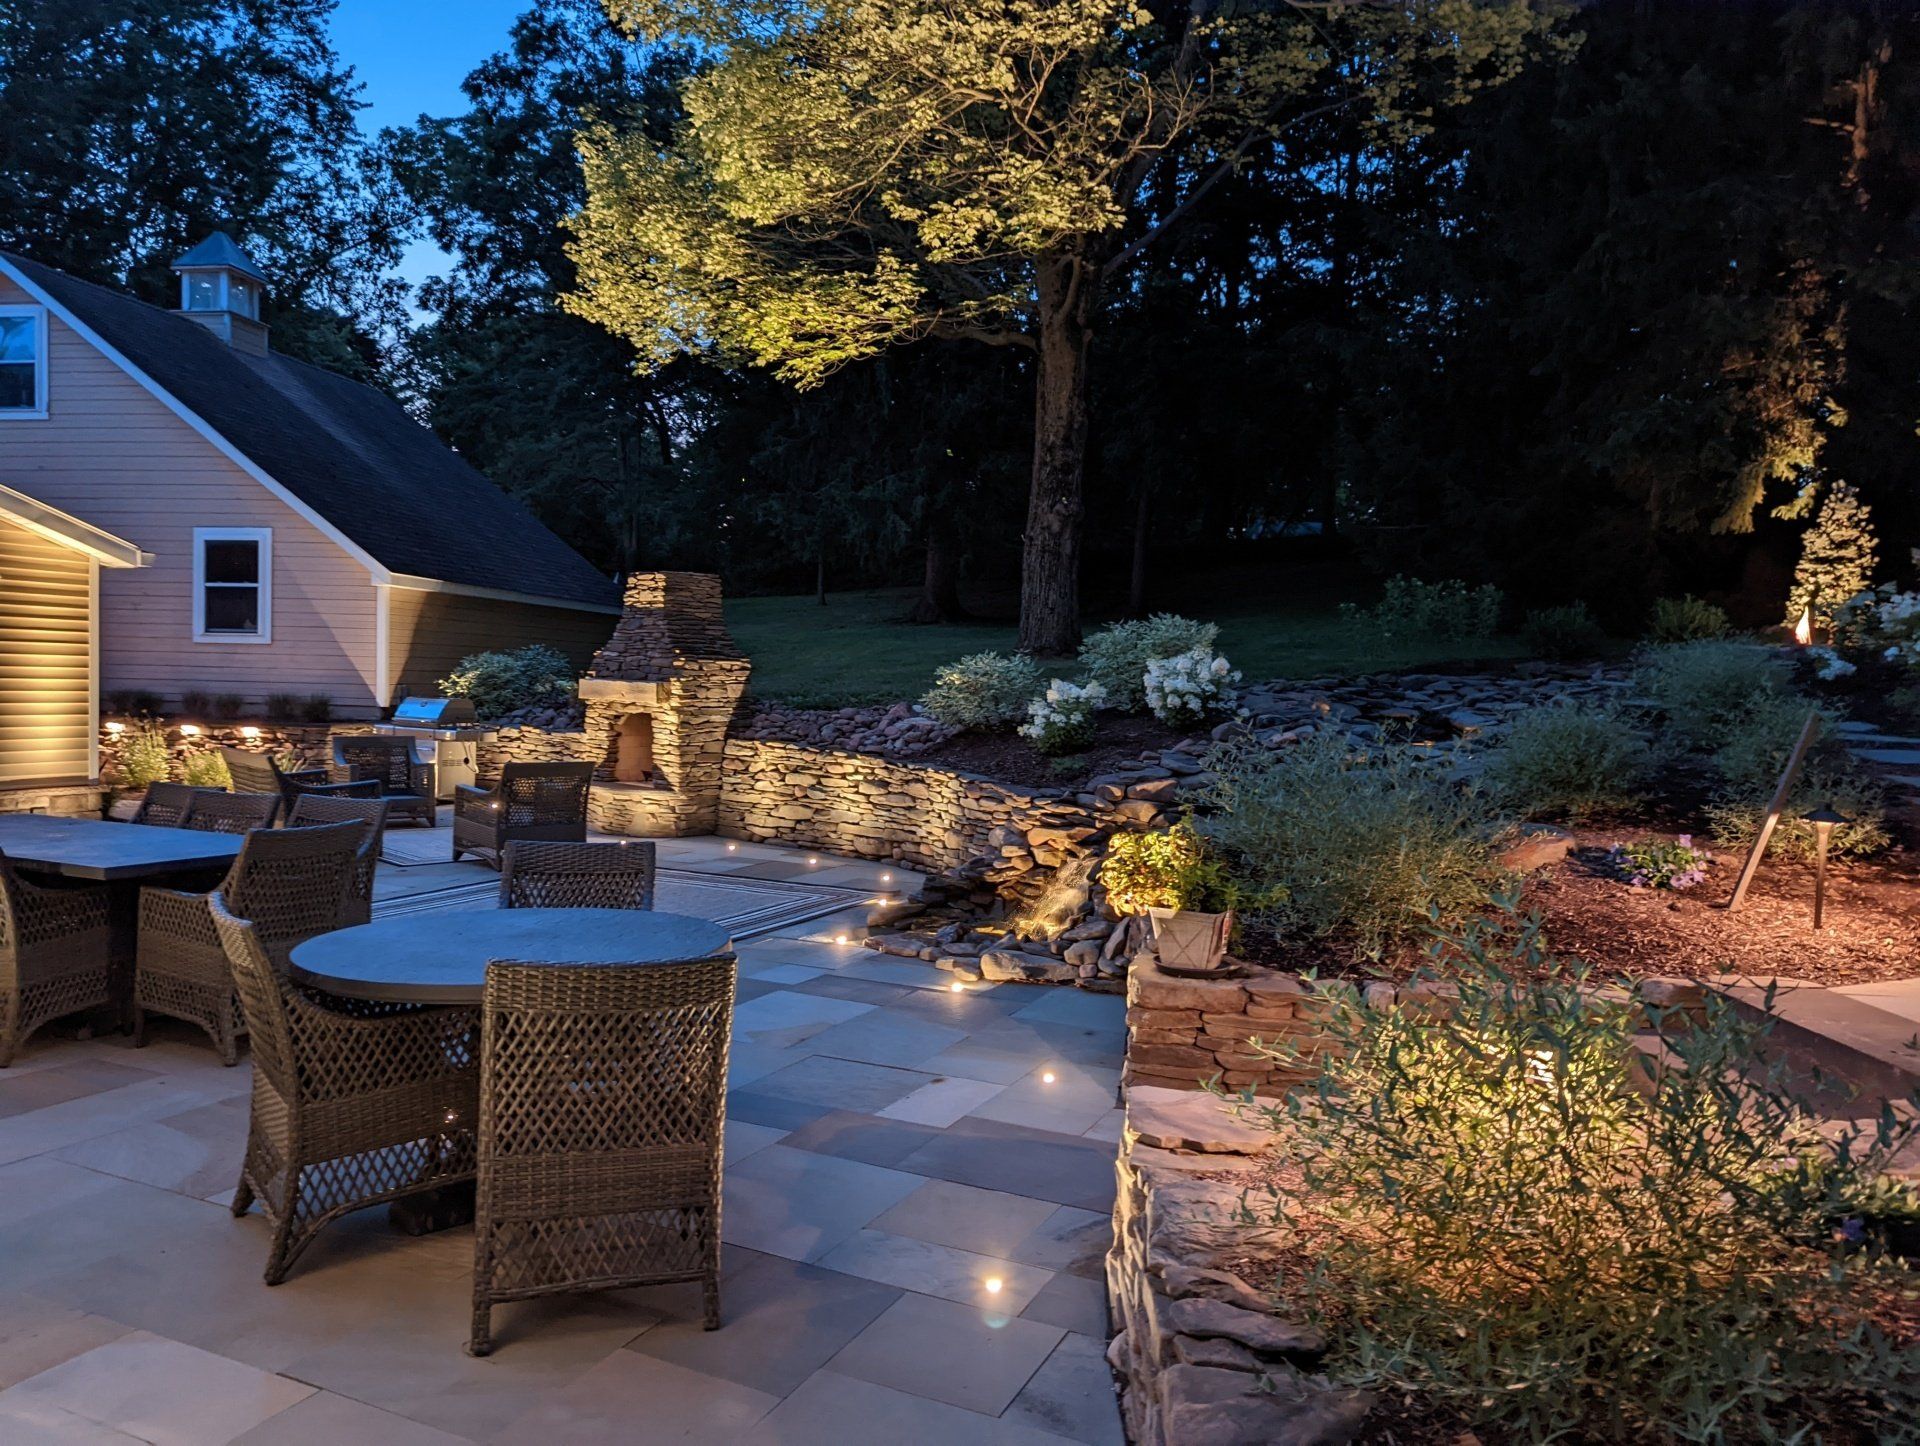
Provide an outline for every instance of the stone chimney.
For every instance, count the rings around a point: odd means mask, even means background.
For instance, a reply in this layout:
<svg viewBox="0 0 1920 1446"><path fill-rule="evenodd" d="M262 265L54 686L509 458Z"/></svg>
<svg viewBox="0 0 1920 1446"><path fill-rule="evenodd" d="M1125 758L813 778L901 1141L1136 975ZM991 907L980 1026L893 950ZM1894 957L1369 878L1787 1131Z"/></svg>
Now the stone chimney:
<svg viewBox="0 0 1920 1446"><path fill-rule="evenodd" d="M252 355L268 354L268 328L259 318L267 281L257 265L225 232L216 231L171 263L181 282L181 302L178 313L209 330L236 349Z"/></svg>
<svg viewBox="0 0 1920 1446"><path fill-rule="evenodd" d="M589 814L592 826L605 832L635 836L676 836L711 833L717 824L724 746L731 719L747 684L751 665L724 627L720 578L697 573L644 573L629 578L621 619L579 683L589 744L599 755Z"/></svg>

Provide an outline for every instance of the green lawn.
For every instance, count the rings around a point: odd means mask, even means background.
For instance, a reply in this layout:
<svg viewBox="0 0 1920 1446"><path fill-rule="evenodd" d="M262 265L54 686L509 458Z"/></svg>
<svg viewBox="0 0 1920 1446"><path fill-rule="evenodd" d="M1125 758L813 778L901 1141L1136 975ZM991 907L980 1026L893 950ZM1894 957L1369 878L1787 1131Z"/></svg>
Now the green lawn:
<svg viewBox="0 0 1920 1446"><path fill-rule="evenodd" d="M823 608L812 596L733 598L726 603L728 627L753 660L752 692L757 696L816 707L915 698L929 685L936 666L970 652L1011 649L1016 632L1009 623L913 626L898 621L914 599L911 589L832 594ZM1510 660L1526 655L1518 638L1507 636L1465 645L1438 640L1384 648L1340 620L1332 597L1260 604L1227 601L1211 610L1191 605L1178 609L1221 625L1221 649L1249 680L1359 672L1478 660Z"/></svg>

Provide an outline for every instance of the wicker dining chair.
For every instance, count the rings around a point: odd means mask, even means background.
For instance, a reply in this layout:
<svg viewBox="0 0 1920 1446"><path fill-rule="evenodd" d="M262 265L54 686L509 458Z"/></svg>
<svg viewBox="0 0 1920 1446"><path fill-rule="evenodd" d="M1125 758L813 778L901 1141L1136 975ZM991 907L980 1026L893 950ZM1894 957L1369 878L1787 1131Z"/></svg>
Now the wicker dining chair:
<svg viewBox="0 0 1920 1446"><path fill-rule="evenodd" d="M473 1316L469 1353L486 1356L492 1349L491 1310L498 1303L556 1293L685 1281L703 1284L706 1328L720 1325L721 1165L728 1049L736 982L735 960L729 955L680 963L598 967L497 961L487 967L481 1018L481 1077Z"/></svg>
<svg viewBox="0 0 1920 1446"><path fill-rule="evenodd" d="M375 783L379 796L389 801L389 819L405 818L432 828L437 825L436 766L418 756L412 737L388 735L349 735L333 739L334 766L354 783Z"/></svg>
<svg viewBox="0 0 1920 1446"><path fill-rule="evenodd" d="M332 1001L298 989L284 974L257 925L239 917L216 894L207 906L230 965L253 1045L254 1065L249 1136L231 1212L239 1218L258 1200L274 1231L264 1274L267 1285L279 1285L297 1256L329 1222L348 1212L474 1178L478 1077L473 1009L436 1007L356 1013L351 1000Z"/></svg>
<svg viewBox="0 0 1920 1446"><path fill-rule="evenodd" d="M388 804L383 799L334 795L306 794L298 798L288 818L288 827L293 828L358 821L368 825L368 835L360 845L349 899L341 915L341 927L370 923L374 883L382 847Z"/></svg>
<svg viewBox="0 0 1920 1446"><path fill-rule="evenodd" d="M131 821L136 824L161 827L182 827L200 790L189 783L156 782L148 785L145 795Z"/></svg>
<svg viewBox="0 0 1920 1446"><path fill-rule="evenodd" d="M10 1065L20 1044L41 1026L64 1015L108 1004L111 999L108 910L104 887L44 888L20 878L0 854L0 1069Z"/></svg>
<svg viewBox="0 0 1920 1446"><path fill-rule="evenodd" d="M563 843L516 840L508 842L503 857L500 908L601 908L646 910L653 908L657 850L652 842Z"/></svg>
<svg viewBox="0 0 1920 1446"><path fill-rule="evenodd" d="M282 805L279 793L229 793L214 789L196 789L192 807L179 825L185 829L226 834L246 834L255 830L270 828Z"/></svg>
<svg viewBox="0 0 1920 1446"><path fill-rule="evenodd" d="M490 790L461 785L455 791L452 859L457 862L464 853L476 853L501 868L503 851L511 840L584 843L586 837L588 802L594 765L583 763L511 763L504 765L498 783Z"/></svg>
<svg viewBox="0 0 1920 1446"><path fill-rule="evenodd" d="M303 940L344 926L357 909L352 893L367 825L357 820L324 826L250 833L219 889L228 906L256 924L266 951L284 969L289 950ZM140 891L135 976L135 1042L142 1043L147 1012L186 1020L209 1033L227 1066L238 1063L237 1036L247 1028L230 969L209 909L214 896L148 886Z"/></svg>

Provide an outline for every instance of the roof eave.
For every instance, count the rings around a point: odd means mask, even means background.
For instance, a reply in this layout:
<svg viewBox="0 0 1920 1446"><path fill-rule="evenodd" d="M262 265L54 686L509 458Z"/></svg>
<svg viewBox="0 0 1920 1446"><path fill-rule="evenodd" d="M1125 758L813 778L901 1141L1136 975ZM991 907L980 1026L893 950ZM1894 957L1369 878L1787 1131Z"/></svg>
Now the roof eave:
<svg viewBox="0 0 1920 1446"><path fill-rule="evenodd" d="M133 544L14 489L0 485L0 517L58 544L83 554L103 566L118 568L136 568L150 565L155 557Z"/></svg>

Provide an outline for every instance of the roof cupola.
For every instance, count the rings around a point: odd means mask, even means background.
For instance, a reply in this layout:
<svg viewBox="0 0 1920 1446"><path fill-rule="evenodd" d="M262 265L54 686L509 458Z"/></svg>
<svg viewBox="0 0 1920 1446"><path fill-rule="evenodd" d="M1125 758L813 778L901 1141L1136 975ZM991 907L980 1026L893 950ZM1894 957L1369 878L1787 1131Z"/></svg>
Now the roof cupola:
<svg viewBox="0 0 1920 1446"><path fill-rule="evenodd" d="M266 280L257 264L224 231L216 231L171 263L181 283L179 313L202 325L238 350L261 356L268 352L268 327L259 320Z"/></svg>

